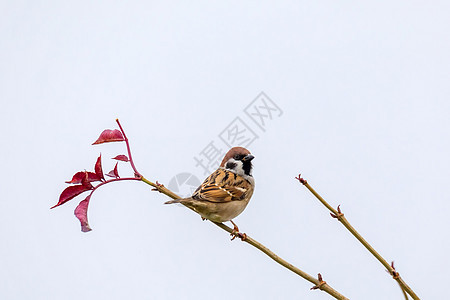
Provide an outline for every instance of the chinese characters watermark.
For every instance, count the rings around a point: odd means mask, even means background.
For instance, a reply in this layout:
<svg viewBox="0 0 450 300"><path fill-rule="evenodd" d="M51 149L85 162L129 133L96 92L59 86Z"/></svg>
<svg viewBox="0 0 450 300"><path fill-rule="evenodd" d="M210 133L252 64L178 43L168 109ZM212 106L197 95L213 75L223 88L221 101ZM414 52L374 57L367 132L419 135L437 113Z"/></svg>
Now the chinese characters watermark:
<svg viewBox="0 0 450 300"><path fill-rule="evenodd" d="M207 176L219 167L222 159L226 152L232 147L239 146L247 148L256 140L259 138L258 134L264 133L269 123L283 114L281 108L262 91L257 97L244 108L242 116L237 116L218 134L218 138L212 140L199 152L197 156L194 156L195 166L202 169L203 175ZM191 173L180 173L170 181L168 187L175 192L179 190L180 186L184 184L188 186L186 192L189 192L190 188L195 181L195 187L189 195L183 195L184 198L190 196L197 186L200 185L200 180ZM252 122L247 122L249 118Z"/></svg>

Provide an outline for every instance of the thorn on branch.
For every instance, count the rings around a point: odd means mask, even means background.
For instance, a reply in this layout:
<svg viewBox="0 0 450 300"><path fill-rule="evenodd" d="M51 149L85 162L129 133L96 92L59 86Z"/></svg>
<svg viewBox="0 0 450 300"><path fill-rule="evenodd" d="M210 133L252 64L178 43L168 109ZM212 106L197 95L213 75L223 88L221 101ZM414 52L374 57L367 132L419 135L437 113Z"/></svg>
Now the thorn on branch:
<svg viewBox="0 0 450 300"><path fill-rule="evenodd" d="M161 192L161 190L164 186L165 185L161 184L157 181L155 182L156 186L155 188L152 188L152 191L157 191Z"/></svg>
<svg viewBox="0 0 450 300"><path fill-rule="evenodd" d="M391 264L392 269L393 269L391 274L392 276L395 280L399 278L400 276L398 272L396 270L394 265L394 261L392 261Z"/></svg>
<svg viewBox="0 0 450 300"><path fill-rule="evenodd" d="M341 205L338 205L337 210L338 213L337 214L331 213L330 212L331 217L336 218L340 220L344 215L341 211L340 206Z"/></svg>
<svg viewBox="0 0 450 300"><path fill-rule="evenodd" d="M307 181L301 177L301 174L299 174L297 178L296 176L295 179L299 180L298 181L304 185L308 184L307 183Z"/></svg>
<svg viewBox="0 0 450 300"><path fill-rule="evenodd" d="M322 289L322 286L326 284L326 281L323 281L322 275L319 272L318 274L318 279L319 283L311 288L310 290Z"/></svg>

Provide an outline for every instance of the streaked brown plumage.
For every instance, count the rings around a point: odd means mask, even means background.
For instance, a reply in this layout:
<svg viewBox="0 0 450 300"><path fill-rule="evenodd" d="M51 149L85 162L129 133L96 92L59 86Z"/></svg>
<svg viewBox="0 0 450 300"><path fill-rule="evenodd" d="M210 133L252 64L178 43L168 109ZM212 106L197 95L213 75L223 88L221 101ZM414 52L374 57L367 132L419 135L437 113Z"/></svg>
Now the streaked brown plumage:
<svg viewBox="0 0 450 300"><path fill-rule="evenodd" d="M234 147L229 150L225 156L219 168L210 175L196 190L191 197L169 201L165 204L177 203L181 203L199 213L202 217L215 222L220 222L231 221L241 213L246 207L254 191L254 180L251 174L252 167L251 160L254 158L247 149L240 147ZM238 231L236 225L234 230Z"/></svg>

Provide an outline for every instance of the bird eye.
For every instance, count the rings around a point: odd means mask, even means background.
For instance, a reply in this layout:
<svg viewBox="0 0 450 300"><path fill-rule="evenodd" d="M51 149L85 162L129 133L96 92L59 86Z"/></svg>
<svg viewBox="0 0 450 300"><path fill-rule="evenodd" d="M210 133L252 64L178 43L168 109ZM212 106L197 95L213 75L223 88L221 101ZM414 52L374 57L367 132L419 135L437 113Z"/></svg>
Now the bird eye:
<svg viewBox="0 0 450 300"><path fill-rule="evenodd" d="M240 160L241 159L241 155L235 155L234 158L236 160Z"/></svg>

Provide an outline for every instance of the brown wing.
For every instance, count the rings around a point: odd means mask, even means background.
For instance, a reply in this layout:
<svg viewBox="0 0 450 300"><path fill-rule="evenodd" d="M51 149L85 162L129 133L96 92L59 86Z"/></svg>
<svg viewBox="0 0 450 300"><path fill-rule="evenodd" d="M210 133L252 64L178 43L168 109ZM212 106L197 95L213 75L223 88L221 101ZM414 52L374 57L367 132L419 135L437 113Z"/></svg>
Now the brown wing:
<svg viewBox="0 0 450 300"><path fill-rule="evenodd" d="M218 169L207 178L199 188L194 193L192 196L193 199L219 203L221 202L238 201L245 198L246 194L253 191L250 183L242 177L230 171L222 169Z"/></svg>

